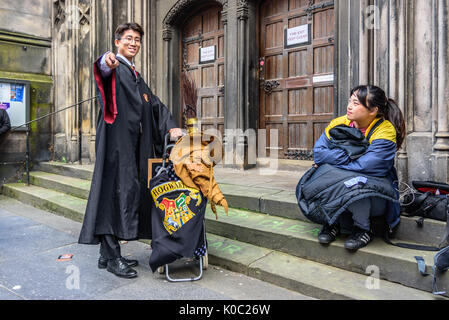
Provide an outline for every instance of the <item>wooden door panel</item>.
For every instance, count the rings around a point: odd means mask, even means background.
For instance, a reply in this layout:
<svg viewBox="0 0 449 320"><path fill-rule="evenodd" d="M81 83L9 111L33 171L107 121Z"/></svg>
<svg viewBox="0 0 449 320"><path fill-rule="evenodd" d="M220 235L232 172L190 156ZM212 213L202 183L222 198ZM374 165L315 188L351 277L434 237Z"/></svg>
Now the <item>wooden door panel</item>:
<svg viewBox="0 0 449 320"><path fill-rule="evenodd" d="M201 100L201 111L200 113L202 118L205 120L205 118L215 118L217 115L215 96L210 96L208 97L202 97Z"/></svg>
<svg viewBox="0 0 449 320"><path fill-rule="evenodd" d="M310 154L316 141L333 116L334 104L333 98L334 46L334 7L328 0L319 1L299 0L265 0L260 7L260 56L265 65L261 77L260 104L260 128L279 130L279 157L284 158L289 158L291 154ZM291 48L284 48L284 29L311 24L311 43ZM317 6L310 7L320 3L324 4L321 8ZM269 138L267 138L267 149L269 146Z"/></svg>
<svg viewBox="0 0 449 320"><path fill-rule="evenodd" d="M201 26L201 21L202 17L200 16L197 16L190 18L187 23L184 27L182 31L183 31L183 37L186 38L193 37L197 36Z"/></svg>
<svg viewBox="0 0 449 320"><path fill-rule="evenodd" d="M302 50L298 51L293 51L288 53L289 61L288 60L289 70L289 74L288 72L289 77L294 77L307 76L308 74L308 70L307 57L308 53L307 50Z"/></svg>
<svg viewBox="0 0 449 320"><path fill-rule="evenodd" d="M219 29L219 13L220 12L215 9L211 9L203 13L203 34L206 34L210 32L214 32Z"/></svg>
<svg viewBox="0 0 449 320"><path fill-rule="evenodd" d="M331 73L333 72L334 68L334 47L332 46L327 46L325 47L319 47L314 49L314 74Z"/></svg>
<svg viewBox="0 0 449 320"><path fill-rule="evenodd" d="M310 144L310 136L311 138L309 123L305 122L301 122L299 123L295 123L289 124L289 145L294 149L303 149Z"/></svg>
<svg viewBox="0 0 449 320"><path fill-rule="evenodd" d="M283 115L282 104L283 96L282 98L283 92L281 91L275 91L270 94L271 95L266 95L265 100L265 115L268 116L278 116L282 117Z"/></svg>
<svg viewBox="0 0 449 320"><path fill-rule="evenodd" d="M188 64L195 65L199 59L199 44L197 43L190 43L186 45L187 54L187 58L186 61Z"/></svg>
<svg viewBox="0 0 449 320"><path fill-rule="evenodd" d="M303 16L299 17L296 17L288 19L288 28L291 28L306 24L309 22L307 16Z"/></svg>
<svg viewBox="0 0 449 320"><path fill-rule="evenodd" d="M262 13L262 17L268 17L282 14L286 9L286 1L267 1L262 4L261 9Z"/></svg>
<svg viewBox="0 0 449 320"><path fill-rule="evenodd" d="M196 84L199 84L201 79L200 76L200 69L198 68L193 68L195 69L190 69L188 72L188 74L192 77L193 81L195 81Z"/></svg>
<svg viewBox="0 0 449 320"><path fill-rule="evenodd" d="M289 9L290 11L301 8L307 7L309 0L289 0Z"/></svg>
<svg viewBox="0 0 449 320"><path fill-rule="evenodd" d="M198 88L198 116L202 130L213 128L223 132L224 124L224 92L223 90L225 82L224 53L224 26L221 20L222 6L212 6L195 14L187 19L184 27L182 31L181 48L183 63L182 68L191 74ZM200 63L200 47L216 46L216 60L209 63Z"/></svg>
<svg viewBox="0 0 449 320"><path fill-rule="evenodd" d="M220 118L224 117L224 96L218 96L218 117Z"/></svg>
<svg viewBox="0 0 449 320"><path fill-rule="evenodd" d="M224 86L225 82L225 65L223 64L219 64L218 67L218 71L217 69L218 75L218 86Z"/></svg>
<svg viewBox="0 0 449 320"><path fill-rule="evenodd" d="M266 72L265 70L266 79L279 79L283 78L283 73L282 75L283 67L283 55L279 54L277 55L269 56L265 58L265 64Z"/></svg>
<svg viewBox="0 0 449 320"><path fill-rule="evenodd" d="M201 87L204 88L216 87L217 86L217 82L215 77L215 73L216 69L214 65L209 65L211 66L205 66L201 68L202 74L201 80L202 79Z"/></svg>
<svg viewBox="0 0 449 320"><path fill-rule="evenodd" d="M202 41L202 47L206 47L215 45L216 43L215 39L214 38L210 38L212 39L209 39Z"/></svg>
<svg viewBox="0 0 449 320"><path fill-rule="evenodd" d="M314 88L314 105L313 103L314 108L313 113L316 114L328 114L328 115L333 113L333 101L334 93L333 86L329 86L325 87L318 87Z"/></svg>
<svg viewBox="0 0 449 320"><path fill-rule="evenodd" d="M275 48L282 47L283 45L283 33L284 28L283 21L277 21L277 22L270 24L266 25L265 30L265 49Z"/></svg>
<svg viewBox="0 0 449 320"><path fill-rule="evenodd" d="M219 36L218 39L218 57L219 59L223 59L224 57L224 42L225 44L224 36Z"/></svg>
<svg viewBox="0 0 449 320"><path fill-rule="evenodd" d="M313 35L314 39L329 37L334 35L334 11L335 10L331 9L330 10L320 11L322 12L317 12L314 16L314 26L313 31L314 29Z"/></svg>
<svg viewBox="0 0 449 320"><path fill-rule="evenodd" d="M311 113L312 105L310 97L310 91L306 88L298 88L300 89L289 90L288 93L289 97L288 101L288 105L289 115L307 115Z"/></svg>

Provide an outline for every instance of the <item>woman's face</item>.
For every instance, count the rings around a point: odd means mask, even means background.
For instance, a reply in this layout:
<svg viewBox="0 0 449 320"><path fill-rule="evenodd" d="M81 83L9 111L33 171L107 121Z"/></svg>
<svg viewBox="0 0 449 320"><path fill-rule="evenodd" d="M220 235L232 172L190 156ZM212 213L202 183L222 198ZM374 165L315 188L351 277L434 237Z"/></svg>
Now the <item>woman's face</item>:
<svg viewBox="0 0 449 320"><path fill-rule="evenodd" d="M347 116L349 120L354 121L359 123L363 123L370 119L377 116L378 108L373 108L373 110L371 111L361 104L361 103L357 97L356 93L354 93L349 100L349 102L347 108Z"/></svg>

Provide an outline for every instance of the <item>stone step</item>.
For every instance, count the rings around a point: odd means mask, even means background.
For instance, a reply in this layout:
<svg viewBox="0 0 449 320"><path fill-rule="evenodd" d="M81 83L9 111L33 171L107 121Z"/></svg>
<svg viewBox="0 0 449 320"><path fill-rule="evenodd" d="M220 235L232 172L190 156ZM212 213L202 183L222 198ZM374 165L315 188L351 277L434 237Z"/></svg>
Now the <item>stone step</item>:
<svg viewBox="0 0 449 320"><path fill-rule="evenodd" d="M93 172L94 165L84 165L70 164L59 162L39 162L33 167L33 171L41 171L60 175L87 180L91 180Z"/></svg>
<svg viewBox="0 0 449 320"><path fill-rule="evenodd" d="M40 171L34 171L30 173L30 184L41 187L58 191L83 199L87 200L89 195L91 184L90 180L75 178L68 176Z"/></svg>
<svg viewBox="0 0 449 320"><path fill-rule="evenodd" d="M228 202L231 207L258 212L281 217L308 222L308 220L302 213L298 206L294 190L284 190L273 188L237 185L237 184L220 183L220 187ZM38 166L44 172L30 172L30 183L49 188L62 191L82 198L87 199L89 194L90 182L85 182L92 175L93 165L79 166L53 162L49 163L42 163ZM437 246L441 242L444 235L445 223L438 221L427 219L424 224L424 228L419 228L416 222L417 218L402 217L402 220L396 235L397 239L403 242L414 242L425 245Z"/></svg>
<svg viewBox="0 0 449 320"><path fill-rule="evenodd" d="M61 192L32 185L28 186L23 183L16 183L12 184L7 184L3 185L2 192L4 195L18 200L29 205L54 213L79 222L83 221L87 200L83 199Z"/></svg>
<svg viewBox="0 0 449 320"><path fill-rule="evenodd" d="M206 224L208 232L227 238L274 250L305 259L310 260L361 274L365 274L368 267L373 266L379 270L382 279L402 284L406 286L426 291L432 290L432 277L422 277L418 271L415 256L423 256L430 272L435 252L404 249L386 244L382 239L376 239L366 247L354 253L344 249L345 236L341 236L331 246L324 246L318 243L317 238L321 226L301 221L241 210L233 209L229 210L229 216L226 216L222 208L218 208L219 219L217 220L209 207L206 212ZM449 275L443 273L439 278L439 286L441 290L449 290Z"/></svg>
<svg viewBox="0 0 449 320"><path fill-rule="evenodd" d="M316 239L320 226L301 221L231 208L227 217L222 208L217 206L219 217L217 221L209 206L206 211L206 227L208 233L297 257L313 261L360 274L365 274L368 267L373 266L379 270L382 279L425 291L431 291L431 277L423 277L419 274L414 256L423 256L428 266L432 265L434 253L403 249L388 245L378 238L367 247L360 250L356 253L349 252L343 247L344 240L340 239L328 247L320 245ZM26 184L5 184L2 192L7 196L15 198L23 202L55 213L80 222L82 221L87 201L64 193L36 186L26 186ZM449 277L443 274L439 278L439 290L449 289Z"/></svg>
<svg viewBox="0 0 449 320"><path fill-rule="evenodd" d="M310 222L304 215L299 208L295 192L291 190L278 190L270 188L254 187L250 187L226 184L219 184L221 189L231 207L263 213L270 215L307 222ZM426 219L421 229L416 222L419 217L408 217L402 216L400 225L397 231L396 238L406 242L415 242L423 245L434 246L438 246L442 241L445 231L446 223L439 221L430 219Z"/></svg>
<svg viewBox="0 0 449 320"><path fill-rule="evenodd" d="M427 292L411 288L377 278L370 271L364 275L355 273L272 250L208 233L207 235L208 243L209 262L214 265L218 265L227 269L241 273L318 299L388 300L430 300L441 299Z"/></svg>
<svg viewBox="0 0 449 320"><path fill-rule="evenodd" d="M212 212L208 212L207 225L210 263L238 272L320 299L379 299L390 300L404 299L411 300L415 299L424 300L438 298L425 291L415 289L380 279L374 276L370 277L371 273L361 274L310 261L269 248L265 248L214 234L210 225ZM81 222L87 201L64 193L35 186L28 186L24 184L8 184L3 186L3 194L39 208L47 210L74 220ZM242 217L245 213L239 210L231 209L229 218ZM226 220L221 213L220 220ZM254 214L250 212L246 212L250 216ZM294 227L289 229L293 230L298 228Z"/></svg>

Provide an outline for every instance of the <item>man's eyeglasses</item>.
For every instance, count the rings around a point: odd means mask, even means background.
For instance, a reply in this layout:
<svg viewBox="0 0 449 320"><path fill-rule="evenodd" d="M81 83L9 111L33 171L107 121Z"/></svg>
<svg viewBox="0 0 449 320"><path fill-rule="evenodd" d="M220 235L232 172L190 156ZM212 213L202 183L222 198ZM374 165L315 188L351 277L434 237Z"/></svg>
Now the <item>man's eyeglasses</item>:
<svg viewBox="0 0 449 320"><path fill-rule="evenodd" d="M130 36L123 38L120 39L126 44L129 44L133 42L133 40L135 44L139 44L141 43L141 39L139 38L133 38Z"/></svg>

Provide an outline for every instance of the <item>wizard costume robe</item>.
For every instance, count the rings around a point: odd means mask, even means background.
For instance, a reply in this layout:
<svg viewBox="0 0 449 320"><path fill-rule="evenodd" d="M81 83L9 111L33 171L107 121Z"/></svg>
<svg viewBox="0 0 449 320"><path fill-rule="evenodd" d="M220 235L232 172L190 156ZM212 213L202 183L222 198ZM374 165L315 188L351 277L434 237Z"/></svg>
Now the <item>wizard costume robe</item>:
<svg viewBox="0 0 449 320"><path fill-rule="evenodd" d="M164 138L170 129L177 127L167 107L154 95L141 77L121 58L117 57L119 65L108 78L102 78L98 64L98 59L94 64L94 74L99 95L100 109L97 122L96 141L96 158L91 187L82 228L79 238L79 244L98 244L101 235L113 235L121 240L151 239L151 207L153 203L147 184L148 158L162 157Z"/></svg>

